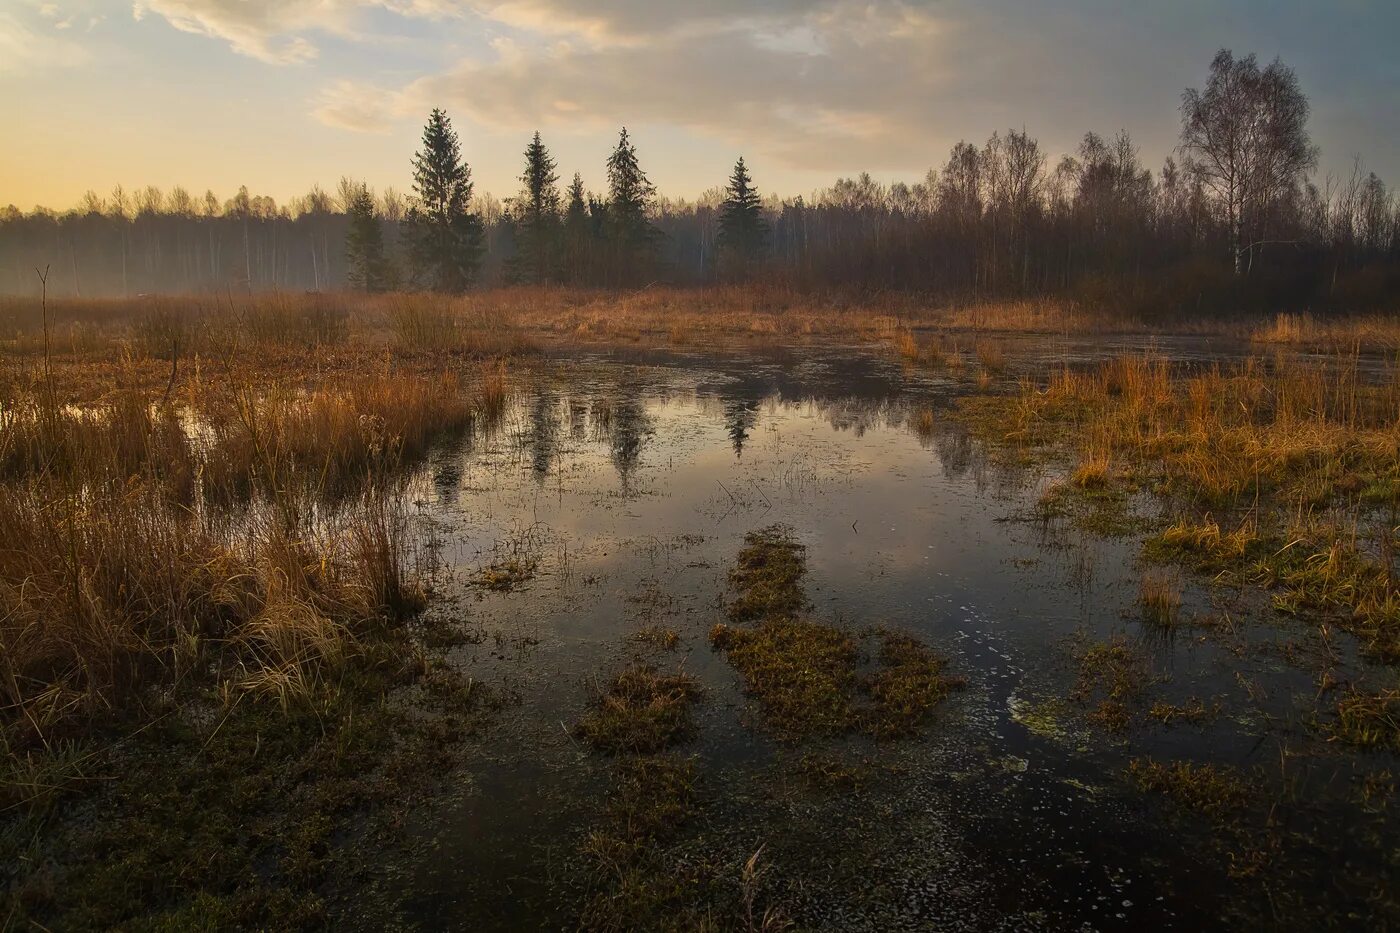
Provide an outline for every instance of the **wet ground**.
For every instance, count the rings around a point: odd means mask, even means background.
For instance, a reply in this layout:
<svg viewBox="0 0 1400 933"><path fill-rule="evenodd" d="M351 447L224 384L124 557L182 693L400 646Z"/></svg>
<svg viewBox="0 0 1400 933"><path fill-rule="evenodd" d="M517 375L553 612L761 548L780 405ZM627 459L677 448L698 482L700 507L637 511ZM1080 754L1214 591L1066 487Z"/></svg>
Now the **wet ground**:
<svg viewBox="0 0 1400 933"><path fill-rule="evenodd" d="M988 455L948 414L968 380L920 369L853 346L725 353L622 353L561 359L544 366L495 431L438 452L413 489L420 516L434 526L442 579L436 611L458 619L469 640L453 650L453 664L515 698L453 791L412 818L410 856L383 879L403 921L431 929L556 929L576 923L578 848L608 792L609 764L570 734L599 682L633 657L697 677L705 689L698 737L680 751L698 757L698 814L676 846L676 858L715 866L718 887L739 891L744 860L762 850L760 901L800 929L1194 929L1225 926L1374 927L1373 899L1391 878L1395 845L1388 816L1358 802L1361 779L1394 765L1387 756L1334 753L1317 733L1317 669L1308 663L1311 626L1271 614L1248 595L1189 585L1183 613L1204 618L1230 612L1237 626L1160 636L1139 621L1140 535L1105 537L1030 516L1058 468L1009 466ZM875 775L855 789L814 789L793 776L800 750L771 739L707 634L722 617L729 569L749 532L781 522L806 546L814 616L858 628L877 624L913 634L942 654L969 685L943 705L921 739L907 743L849 742L834 750ZM1127 730L1105 731L1073 697L1082 651L1119 635L1146 661L1142 706L1198 700L1219 712L1194 725L1137 719ZM1261 800L1228 828L1140 793L1123 775L1135 757L1230 765L1257 782ZM1042 342L1038 357L1013 352L1013 373L1115 353L1141 344ZM1193 339L1157 347L1180 360L1217 359L1223 348ZM481 570L508 567L524 579L506 591L479 586ZM659 650L636 637L652 627L676 631L678 646ZM1160 507L1147 498L1132 506L1150 524ZM1277 853L1252 871L1255 849Z"/></svg>

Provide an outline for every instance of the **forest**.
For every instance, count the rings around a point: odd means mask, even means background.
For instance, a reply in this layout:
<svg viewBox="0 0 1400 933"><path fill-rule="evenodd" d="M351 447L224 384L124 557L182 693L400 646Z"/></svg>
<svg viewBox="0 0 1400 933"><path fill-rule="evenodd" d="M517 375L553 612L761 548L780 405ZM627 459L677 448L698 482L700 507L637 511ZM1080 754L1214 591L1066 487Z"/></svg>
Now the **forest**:
<svg viewBox="0 0 1400 933"><path fill-rule="evenodd" d="M727 182L692 201L661 196L649 181L635 145L624 128L606 167L601 191L589 189L580 173L562 187L558 167L537 132L525 150L520 192L503 199L476 190L448 116L435 109L413 162L414 189L373 191L351 178L283 204L241 188L232 198L151 187L89 194L69 211L0 209L0 294L37 295L36 269L49 268L48 293L56 297L135 297L143 294L419 288L452 291L526 282L592 287L690 286L756 280L811 291L909 291L957 303L1058 296L1092 309L1110 307L1147 318L1188 313L1375 310L1400 286L1400 200L1357 156L1349 175L1318 177L1318 152L1307 130L1309 103L1288 66L1219 52L1204 88L1182 94L1180 146L1153 172L1127 131L1085 134L1076 152L1054 159L1024 129L993 133L982 145L962 141L919 182L882 184L863 172L805 196L786 198L762 191L741 158Z"/></svg>

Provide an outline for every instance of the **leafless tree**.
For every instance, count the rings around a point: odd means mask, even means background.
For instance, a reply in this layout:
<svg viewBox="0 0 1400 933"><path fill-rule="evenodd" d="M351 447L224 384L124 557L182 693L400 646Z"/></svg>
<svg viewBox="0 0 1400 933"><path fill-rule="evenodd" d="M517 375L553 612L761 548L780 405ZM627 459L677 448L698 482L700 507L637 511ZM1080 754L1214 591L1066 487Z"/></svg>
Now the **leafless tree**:
<svg viewBox="0 0 1400 933"><path fill-rule="evenodd" d="M1261 70L1253 54L1236 60L1230 50L1220 50L1213 61L1205 90L1187 89L1182 98L1181 152L1191 159L1225 211L1236 275L1244 274L1246 256L1258 245L1259 223L1274 201L1290 190L1316 165L1317 155L1306 129L1309 105L1292 70L1277 60Z"/></svg>

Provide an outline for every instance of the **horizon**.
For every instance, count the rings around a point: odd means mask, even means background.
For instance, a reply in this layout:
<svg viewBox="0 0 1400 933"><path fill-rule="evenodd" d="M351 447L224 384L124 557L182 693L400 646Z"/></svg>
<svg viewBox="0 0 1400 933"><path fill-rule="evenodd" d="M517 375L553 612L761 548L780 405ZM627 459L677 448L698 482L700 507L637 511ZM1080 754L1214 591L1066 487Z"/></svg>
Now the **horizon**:
<svg viewBox="0 0 1400 933"><path fill-rule="evenodd" d="M1237 0L1202 16L1197 3L1104 16L1101 3L1088 1L1018 12L1016 4L877 2L770 3L755 11L732 3L702 11L613 0L568 4L557 0L282 3L217 0L144 0L119 13L91 0L27 0L1 17L0 113L26 142L0 153L0 205L67 211L88 192L179 187L228 199L241 187L284 205L318 187L331 193L341 176L408 193L409 165L427 109L441 105L452 116L479 194L512 197L528 135L538 128L558 160L561 180L580 172L589 191L603 190L603 161L621 124L628 127L659 193L689 203L723 184L736 157L744 155L764 196L803 197L865 171L882 184L919 181L960 139L979 144L994 132L1025 128L1052 158L1073 152L1085 132L1129 132L1154 176L1177 145L1179 95L1201 85L1218 46L1289 65L1312 101L1311 131L1322 152L1315 179L1347 175L1355 157L1386 180L1400 176L1400 140L1386 130L1400 121L1400 74L1389 62L1382 39L1400 25L1400 10L1362 0L1337 11ZM1324 46L1312 40L1324 26L1335 38Z"/></svg>

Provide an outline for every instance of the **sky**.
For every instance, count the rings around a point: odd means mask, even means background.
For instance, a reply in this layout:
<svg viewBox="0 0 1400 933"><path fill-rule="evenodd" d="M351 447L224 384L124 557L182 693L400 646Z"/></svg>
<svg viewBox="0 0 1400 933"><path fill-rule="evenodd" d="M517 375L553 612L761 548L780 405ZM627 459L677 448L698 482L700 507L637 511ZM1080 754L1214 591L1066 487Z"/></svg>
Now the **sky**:
<svg viewBox="0 0 1400 933"><path fill-rule="evenodd" d="M1176 145L1180 94L1204 83L1212 56L1221 46L1290 65L1313 102L1311 133L1323 152L1319 179L1350 172L1355 156L1390 182L1400 183L1400 0L526 0L0 0L0 205L72 207L87 190L176 185L229 198L241 184L281 201L348 176L406 192L424 117L436 105L451 115L479 191L513 196L530 134L539 129L566 179L577 170L592 191L604 188L603 161L625 124L654 183L668 196L690 198L724 182L736 157L744 155L762 192L806 194L864 170L885 182L919 179L960 140L983 141L995 130L1027 129L1053 157L1073 151L1085 131L1131 133L1149 167L1157 167Z"/></svg>

